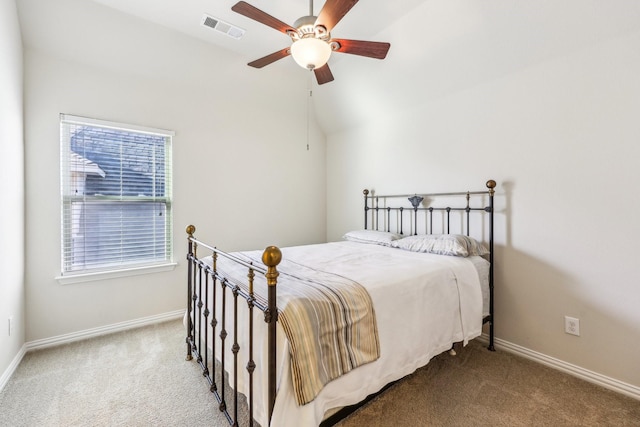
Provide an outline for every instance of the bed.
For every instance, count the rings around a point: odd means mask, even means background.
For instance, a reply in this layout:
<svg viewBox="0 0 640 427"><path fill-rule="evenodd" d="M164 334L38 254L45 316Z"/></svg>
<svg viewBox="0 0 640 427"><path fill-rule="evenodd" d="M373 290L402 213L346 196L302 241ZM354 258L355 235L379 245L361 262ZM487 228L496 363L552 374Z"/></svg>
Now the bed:
<svg viewBox="0 0 640 427"><path fill-rule="evenodd" d="M391 384L427 364L432 357L481 335L484 324L488 324L489 350L493 350L493 200L496 183L491 179L483 191L394 195L379 195L364 189L364 228L346 232L342 241L284 248L268 247L263 251L225 252L195 238L195 226L188 226L188 265L186 325L187 360L197 360L221 409L231 425L237 425L242 412L250 424L282 427L332 425Z"/></svg>

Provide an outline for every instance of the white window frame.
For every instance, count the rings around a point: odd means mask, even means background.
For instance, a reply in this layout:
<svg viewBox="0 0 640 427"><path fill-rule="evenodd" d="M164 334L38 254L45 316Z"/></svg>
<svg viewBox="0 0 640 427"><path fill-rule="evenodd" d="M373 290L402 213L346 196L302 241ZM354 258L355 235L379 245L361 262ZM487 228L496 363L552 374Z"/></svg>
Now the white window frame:
<svg viewBox="0 0 640 427"><path fill-rule="evenodd" d="M65 114L60 114L61 184L61 275L55 278L60 284L68 284L115 278L167 271L173 270L177 264L173 261L172 210L172 178L171 174L172 160L172 140L175 132L167 130L113 122ZM148 262L143 261L120 267L95 268L65 271L65 265L69 262L65 258L65 243L68 244L72 231L69 221L65 221L65 204L70 203L64 199L69 193L71 171L69 166L71 137L64 135L64 128L69 125L84 125L152 135L168 138L168 142L165 148L165 162L166 184L164 200L167 211L165 215L166 226L165 230L168 255L165 260ZM90 168L98 166L91 164Z"/></svg>

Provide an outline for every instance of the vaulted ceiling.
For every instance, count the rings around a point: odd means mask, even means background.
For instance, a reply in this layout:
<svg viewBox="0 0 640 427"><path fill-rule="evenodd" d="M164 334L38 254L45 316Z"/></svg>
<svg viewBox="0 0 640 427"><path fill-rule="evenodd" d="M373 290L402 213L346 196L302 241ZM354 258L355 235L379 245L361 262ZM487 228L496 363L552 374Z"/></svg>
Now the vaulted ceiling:
<svg viewBox="0 0 640 427"><path fill-rule="evenodd" d="M640 30L640 2L636 0L409 0L398 1L375 0L360 0L334 28L331 35L341 38L390 42L391 47L386 59L382 61L358 56L334 53L329 62L336 81L320 86L314 86L314 100L317 118L325 131L329 133L359 122L400 114L404 110L494 80L609 38ZM289 37L230 10L237 0L92 0L101 4L164 26L236 53L247 63L290 45ZM310 2L302 0L248 0L247 2L288 24L309 13ZM204 13L246 30L240 41L200 24ZM286 58L254 72L263 74L266 79L286 68L298 68L300 73L309 73L295 64L291 58ZM316 1L313 8L316 15L322 7L324 1Z"/></svg>

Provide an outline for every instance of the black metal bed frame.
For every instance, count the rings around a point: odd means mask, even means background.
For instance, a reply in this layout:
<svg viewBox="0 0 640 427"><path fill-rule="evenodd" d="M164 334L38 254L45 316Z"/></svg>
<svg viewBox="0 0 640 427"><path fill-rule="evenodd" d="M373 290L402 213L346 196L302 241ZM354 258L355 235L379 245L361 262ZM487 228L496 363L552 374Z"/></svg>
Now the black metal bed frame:
<svg viewBox="0 0 640 427"><path fill-rule="evenodd" d="M238 373L240 368L238 334L238 310L239 298L247 304L249 327L248 359L245 367L249 377L249 394L247 398L249 422L253 426L253 397L254 393L253 376L256 365L253 356L253 327L254 309L263 314L268 330L268 418L270 424L276 396L276 324L278 317L278 309L276 303L277 267L282 257L280 250L274 246L266 248L261 258L266 268L247 262L198 240L194 236L196 226L190 225L186 229L188 236L188 268L186 360L195 358L210 386L210 390L219 404L219 408L231 425L238 426ZM380 230L379 223L382 214L385 231L391 231L392 217L394 213L399 233L403 234L405 212L409 212L409 221L413 220L413 234L418 234L420 213L425 215L425 234L433 234L433 213L440 211L446 213L446 234L450 234L451 212L460 211L466 215L466 235L470 233L470 212L481 211L489 214L489 257L490 265L489 278L490 300L489 314L483 318L483 323L489 323L490 332L488 349L494 351L493 254L493 201L496 183L489 179L486 191L400 195L375 195L364 189L364 229L369 228L368 217L371 216L372 229ZM217 268L218 257L225 257L247 268L247 287L241 287L227 279ZM454 207L419 207L426 197L466 196L466 205ZM322 427L331 426L385 390L388 386L359 403L342 409L321 423ZM266 302L254 294L253 285L256 274L264 276L269 288ZM216 368L215 360L217 338L213 338L211 359L209 355L209 332L220 326L219 340L221 358ZM234 381L232 387L233 401L230 409L224 382L226 369L232 369ZM410 201L412 208L380 206L380 200L402 199ZM227 295L230 291L232 299L233 323L230 338L227 323ZM488 197L488 206L470 207L470 197L475 195ZM212 256L212 265L207 264L197 256L198 247L206 248ZM229 349L233 353L232 368L228 367L225 355ZM212 313L209 309L210 304L215 310L219 300L222 313ZM218 381L214 373L217 367L219 372ZM232 344L228 343L227 339L233 339ZM368 206L371 199L373 206Z"/></svg>

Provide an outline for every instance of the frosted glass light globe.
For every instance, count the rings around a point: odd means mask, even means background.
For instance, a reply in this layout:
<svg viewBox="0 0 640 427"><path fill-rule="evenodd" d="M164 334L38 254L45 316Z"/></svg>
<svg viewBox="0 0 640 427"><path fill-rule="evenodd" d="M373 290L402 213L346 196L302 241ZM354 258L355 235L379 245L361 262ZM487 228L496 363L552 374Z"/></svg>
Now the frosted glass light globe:
<svg viewBox="0 0 640 427"><path fill-rule="evenodd" d="M306 69L312 70L324 66L328 61L332 51L330 45L325 41L311 37L307 37L294 42L291 47L291 55L298 65Z"/></svg>

